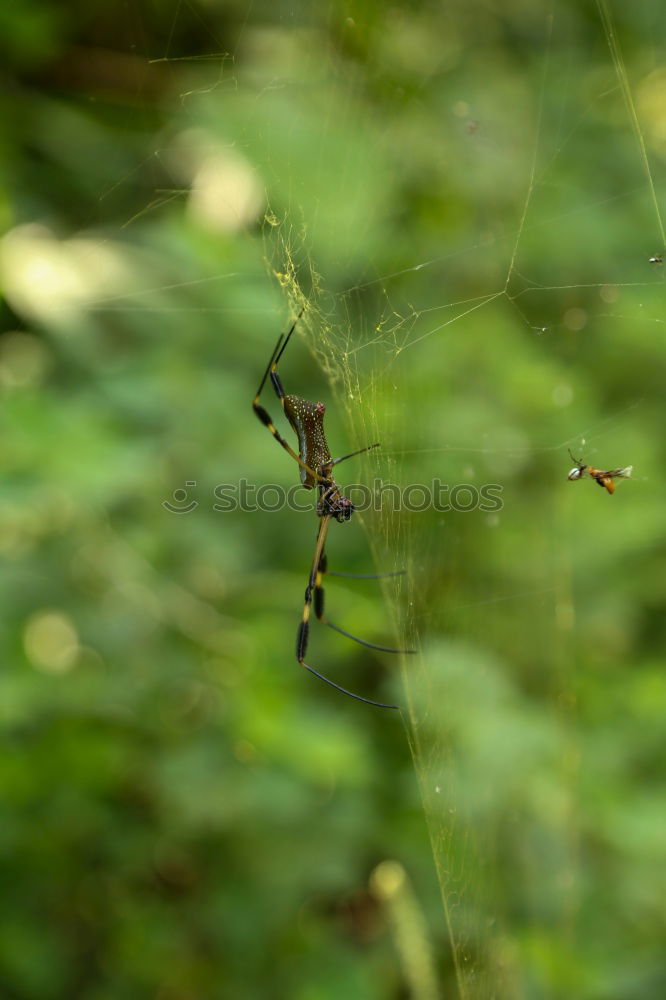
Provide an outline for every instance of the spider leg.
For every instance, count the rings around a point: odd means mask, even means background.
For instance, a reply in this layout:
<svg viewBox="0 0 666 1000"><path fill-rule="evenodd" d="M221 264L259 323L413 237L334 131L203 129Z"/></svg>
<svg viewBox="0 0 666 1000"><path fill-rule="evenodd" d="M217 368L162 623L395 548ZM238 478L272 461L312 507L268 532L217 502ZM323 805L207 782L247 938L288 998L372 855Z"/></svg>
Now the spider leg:
<svg viewBox="0 0 666 1000"><path fill-rule="evenodd" d="M305 306L303 306L296 317L290 329L284 338L281 335L268 367L267 374L270 374L270 379L276 394L284 408L283 400L285 395L279 375L277 373L277 366L286 348L298 322L304 312Z"/></svg>
<svg viewBox="0 0 666 1000"><path fill-rule="evenodd" d="M405 569L377 574L360 574L336 571L322 570L322 572L329 576L352 579L362 579L366 580L371 579L380 579L394 577L407 574Z"/></svg>
<svg viewBox="0 0 666 1000"><path fill-rule="evenodd" d="M327 573L327 558L323 546L314 580L314 603L315 615L318 621L337 632L369 648L392 653L403 653L414 654L416 650L403 650L372 643L346 631L326 618L324 613L325 595L321 580L323 575ZM398 575L394 573L386 576ZM341 574L346 576L349 574Z"/></svg>
<svg viewBox="0 0 666 1000"><path fill-rule="evenodd" d="M331 465L334 466L350 458L374 449L380 447L380 443L374 443L351 453L342 456L332 461Z"/></svg>
<svg viewBox="0 0 666 1000"><path fill-rule="evenodd" d="M268 429L285 451L314 479L315 483L325 481L318 473L307 466L276 428L269 413L259 402L262 391L269 376L274 389L284 410L284 391L280 380L275 368L288 342L303 311L302 308L286 336L281 334L271 355L267 366L252 403L253 410L258 418Z"/></svg>
<svg viewBox="0 0 666 1000"><path fill-rule="evenodd" d="M328 569L326 552L323 552L320 561L319 571L321 575L325 575L344 578L355 579L379 579L399 576L407 574L405 569L377 574L362 574L334 571Z"/></svg>
<svg viewBox="0 0 666 1000"><path fill-rule="evenodd" d="M317 615L318 601L323 600L323 589L318 584L319 568L331 519L330 515L325 515L321 519L315 547L315 551L305 596L303 615L297 634L296 653L299 664L323 681L348 696L365 703L378 707L398 709L398 706L379 702L358 695L337 684L306 663L304 659L307 649L309 634L309 623L314 591L315 597L315 611ZM316 596L319 590L322 595L321 599Z"/></svg>
<svg viewBox="0 0 666 1000"><path fill-rule="evenodd" d="M281 347L276 348L271 366L274 370L282 355L291 337L298 322L302 316L305 310L305 306L302 307L287 334Z"/></svg>

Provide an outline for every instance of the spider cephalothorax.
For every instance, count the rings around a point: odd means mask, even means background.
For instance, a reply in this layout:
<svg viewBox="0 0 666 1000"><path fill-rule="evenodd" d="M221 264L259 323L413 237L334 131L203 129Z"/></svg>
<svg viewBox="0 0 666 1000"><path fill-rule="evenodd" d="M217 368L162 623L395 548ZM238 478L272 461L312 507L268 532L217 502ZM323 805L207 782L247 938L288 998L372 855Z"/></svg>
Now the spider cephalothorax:
<svg viewBox="0 0 666 1000"><path fill-rule="evenodd" d="M317 504L316 509L318 516L331 516L341 523L349 521L355 508L351 501L343 494L340 488L332 478L328 484L320 484L320 495Z"/></svg>
<svg viewBox="0 0 666 1000"><path fill-rule="evenodd" d="M333 478L333 467L348 458L377 447L373 444L333 460L326 441L323 424L325 405L321 402L313 402L295 395L286 395L276 368L303 311L302 309L286 336L280 335L253 401L254 412L281 445L299 464L301 483L307 489L319 488L316 512L320 520L313 561L305 594L304 610L297 634L296 653L298 663L327 683L353 698L380 707L397 708L354 694L324 676L304 661L309 637L310 612L314 601L315 616L318 620L351 639L371 648L397 653L402 651L368 642L343 630L324 617L324 590L321 577L328 572L326 561L325 546L331 518L341 522L349 521L355 507ZM298 439L298 455L276 428L269 414L260 404L260 396L266 382L269 378L287 419ZM380 575L393 576L399 574L389 573ZM330 575L354 576L342 573Z"/></svg>

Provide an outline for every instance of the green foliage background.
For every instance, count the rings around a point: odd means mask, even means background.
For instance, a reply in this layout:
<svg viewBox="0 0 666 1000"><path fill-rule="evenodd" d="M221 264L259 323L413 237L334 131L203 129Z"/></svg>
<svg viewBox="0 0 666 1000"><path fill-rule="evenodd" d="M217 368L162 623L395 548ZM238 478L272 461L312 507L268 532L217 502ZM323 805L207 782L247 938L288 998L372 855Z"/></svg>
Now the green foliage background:
<svg viewBox="0 0 666 1000"><path fill-rule="evenodd" d="M0 993L11 1000L265 998L658 998L666 990L664 736L664 278L647 258L665 249L659 202L666 185L664 10L655 0L628 7L567 2L274 4L23 0L0 11L4 83L0 115L3 325L0 352L3 434L0 521L1 654ZM333 619L371 640L419 647L403 664L313 628L312 662L352 690L405 705L403 718L346 700L297 668L292 651L316 526L312 512L216 512L214 490L219 483L294 484L297 471L254 418L249 403L274 341L304 298L309 306L282 371L287 390L329 403L327 426L336 455L379 439L383 449L341 469L341 481L500 484L502 512L371 513L331 532L330 565L355 572L408 568L391 586L335 579L326 589ZM609 497L590 482L568 484L568 446L599 466L635 465L635 478ZM186 482L197 509L175 515L163 507ZM610 56L606 15L613 16L620 55Z"/></svg>

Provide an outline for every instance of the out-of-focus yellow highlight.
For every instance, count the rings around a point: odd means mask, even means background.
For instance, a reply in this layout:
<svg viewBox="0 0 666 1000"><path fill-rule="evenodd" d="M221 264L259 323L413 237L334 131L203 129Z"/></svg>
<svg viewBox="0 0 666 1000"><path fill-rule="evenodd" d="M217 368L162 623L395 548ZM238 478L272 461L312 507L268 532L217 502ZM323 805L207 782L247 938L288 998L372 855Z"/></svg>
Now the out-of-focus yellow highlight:
<svg viewBox="0 0 666 1000"><path fill-rule="evenodd" d="M385 909L390 923L403 974L409 986L409 995L415 1000L437 1000L439 993L431 943L425 917L405 868L398 861L386 860L376 866L370 877L370 889Z"/></svg>
<svg viewBox="0 0 666 1000"><path fill-rule="evenodd" d="M68 617L58 611L46 610L35 614L28 620L24 632L23 641L26 654L32 665L43 672L59 675L67 673L75 666L80 650L78 635L74 626Z"/></svg>

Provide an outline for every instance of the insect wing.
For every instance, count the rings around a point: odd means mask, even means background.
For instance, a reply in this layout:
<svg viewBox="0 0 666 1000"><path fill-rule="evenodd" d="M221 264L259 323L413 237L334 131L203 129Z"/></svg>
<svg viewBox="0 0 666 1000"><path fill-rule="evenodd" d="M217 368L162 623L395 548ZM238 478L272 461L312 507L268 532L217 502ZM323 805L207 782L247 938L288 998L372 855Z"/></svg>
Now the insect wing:
<svg viewBox="0 0 666 1000"><path fill-rule="evenodd" d="M603 472L603 476L613 479L622 478L630 478L633 471L633 466L627 466L629 467L620 468Z"/></svg>

